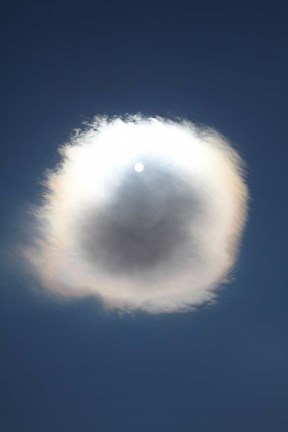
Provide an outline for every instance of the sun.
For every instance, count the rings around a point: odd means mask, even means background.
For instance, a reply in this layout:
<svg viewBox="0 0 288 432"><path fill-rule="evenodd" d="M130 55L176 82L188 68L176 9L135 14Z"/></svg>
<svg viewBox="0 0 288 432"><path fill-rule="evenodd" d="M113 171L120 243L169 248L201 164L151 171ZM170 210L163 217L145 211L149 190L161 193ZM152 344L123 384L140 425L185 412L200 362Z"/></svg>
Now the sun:
<svg viewBox="0 0 288 432"><path fill-rule="evenodd" d="M135 171L139 173L142 172L143 172L144 168L144 165L140 162L139 162L135 164L134 167Z"/></svg>

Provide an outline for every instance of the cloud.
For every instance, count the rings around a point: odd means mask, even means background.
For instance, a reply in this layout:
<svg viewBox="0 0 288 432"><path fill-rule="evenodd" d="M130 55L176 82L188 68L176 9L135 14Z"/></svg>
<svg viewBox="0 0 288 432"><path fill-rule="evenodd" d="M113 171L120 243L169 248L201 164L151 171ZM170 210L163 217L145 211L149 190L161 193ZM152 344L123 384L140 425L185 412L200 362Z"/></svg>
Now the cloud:
<svg viewBox="0 0 288 432"><path fill-rule="evenodd" d="M125 310L141 309L151 313L183 311L214 299L219 286L229 277L237 256L240 237L246 220L247 206L247 188L243 180L241 159L237 153L219 133L209 128L199 128L187 121L173 121L161 118L148 118L140 116L132 116L125 118L110 118L98 117L82 131L78 130L69 143L59 149L63 161L54 169L47 173L42 203L34 212L38 231L33 240L33 244L25 248L25 255L42 285L50 290L65 296L79 296L94 295L102 299L107 307Z"/></svg>

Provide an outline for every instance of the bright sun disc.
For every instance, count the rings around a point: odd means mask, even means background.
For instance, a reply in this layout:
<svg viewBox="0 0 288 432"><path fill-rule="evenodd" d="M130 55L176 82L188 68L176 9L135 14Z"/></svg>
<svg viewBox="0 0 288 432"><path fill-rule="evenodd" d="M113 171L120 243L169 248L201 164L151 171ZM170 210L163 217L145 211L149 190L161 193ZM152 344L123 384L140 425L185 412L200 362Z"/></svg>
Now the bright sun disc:
<svg viewBox="0 0 288 432"><path fill-rule="evenodd" d="M144 165L141 163L139 162L135 164L134 167L135 171L139 173L143 171L144 169Z"/></svg>

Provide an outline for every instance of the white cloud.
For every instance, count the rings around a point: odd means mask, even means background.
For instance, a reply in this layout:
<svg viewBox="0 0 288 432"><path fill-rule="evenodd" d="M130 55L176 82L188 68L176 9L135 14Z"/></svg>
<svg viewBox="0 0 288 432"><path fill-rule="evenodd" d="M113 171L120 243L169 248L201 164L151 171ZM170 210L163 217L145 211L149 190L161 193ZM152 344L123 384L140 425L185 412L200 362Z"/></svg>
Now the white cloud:
<svg viewBox="0 0 288 432"><path fill-rule="evenodd" d="M38 230L33 242L25 251L33 270L46 288L66 296L76 296L95 295L101 298L108 307L126 310L140 309L153 313L184 310L214 299L217 287L227 279L236 259L239 241L246 218L247 188L242 176L241 159L221 135L210 129L200 129L189 122L134 116L127 118L97 118L82 131L78 131L69 144L61 148L62 163L47 175L42 205L35 212Z"/></svg>

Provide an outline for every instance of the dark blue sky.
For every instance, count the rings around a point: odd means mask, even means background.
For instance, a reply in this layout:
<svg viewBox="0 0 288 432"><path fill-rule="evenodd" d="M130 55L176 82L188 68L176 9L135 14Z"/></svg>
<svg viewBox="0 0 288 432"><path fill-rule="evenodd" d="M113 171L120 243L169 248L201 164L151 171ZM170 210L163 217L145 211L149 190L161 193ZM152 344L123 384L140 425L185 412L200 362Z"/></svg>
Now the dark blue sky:
<svg viewBox="0 0 288 432"><path fill-rule="evenodd" d="M283 432L288 430L288 369L287 310L288 306L287 225L288 209L286 188L288 179L287 120L287 7L284 2L259 3L245 7L239 2L194 2L114 2L28 1L3 1L1 8L1 168L0 172L2 253L0 303L1 352L0 361L0 432L192 432ZM106 313L92 299L62 303L54 301L32 289L36 283L15 268L12 245L29 235L29 229L24 227L23 214L27 205L39 200L40 190L39 182L44 170L57 162L57 148L70 137L71 131L96 114L138 113L170 117L183 117L215 127L231 139L247 162L248 179L251 195L249 219L233 284L220 293L218 304L188 314L152 316L137 313L131 316Z"/></svg>

